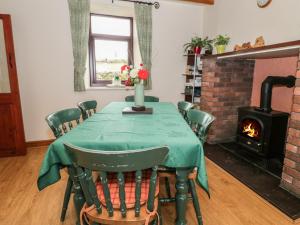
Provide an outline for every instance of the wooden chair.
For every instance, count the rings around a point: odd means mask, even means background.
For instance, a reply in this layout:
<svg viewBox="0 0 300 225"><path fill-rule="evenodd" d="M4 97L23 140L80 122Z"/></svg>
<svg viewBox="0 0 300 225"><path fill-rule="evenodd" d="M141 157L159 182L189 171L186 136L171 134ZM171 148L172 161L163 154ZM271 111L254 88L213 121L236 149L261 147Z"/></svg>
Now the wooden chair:
<svg viewBox="0 0 300 225"><path fill-rule="evenodd" d="M190 126L195 133L203 144L206 142L207 137L209 129L215 119L215 117L210 114L206 112L194 109L192 109L188 111L187 116L188 122Z"/></svg>
<svg viewBox="0 0 300 225"><path fill-rule="evenodd" d="M147 224L155 220L158 208L158 193L159 189L157 175L157 166L163 163L169 151L167 147L152 148L139 150L117 151L109 151L85 149L68 144L64 144L75 168L75 173L79 180L86 202L81 211L81 221L86 220L88 224L94 224L92 223L122 225L129 224L136 225ZM99 179L93 179L92 172L99 173Z"/></svg>
<svg viewBox="0 0 300 225"><path fill-rule="evenodd" d="M187 113L187 120L191 128L195 133L202 143L203 144L205 143L209 129L211 125L215 119L215 117L208 113L198 110L194 109L190 109ZM201 212L197 194L196 189L195 180L197 177L197 170L196 167L190 175L189 173L188 182L188 187L192 198L193 204L197 219L198 225L202 225L203 224ZM165 178L166 187L166 191L168 196L168 198L161 199L161 202L166 203L175 201L175 198L172 198L169 183L169 177L174 176L175 171L169 168L161 168L160 173L159 171L159 176Z"/></svg>
<svg viewBox="0 0 300 225"><path fill-rule="evenodd" d="M154 96L144 96L144 101L147 102L159 102L159 98ZM126 98L125 96L125 101L128 102L133 102L135 101L134 96L127 96Z"/></svg>
<svg viewBox="0 0 300 225"><path fill-rule="evenodd" d="M45 118L55 137L58 138L62 136L70 130L72 130L75 124L79 125L78 124L80 123L81 111L77 108L70 108L72 109L67 109L56 112L49 115ZM63 222L65 218L66 213L72 190L73 183L70 177L70 175L67 182L67 185L65 191L64 199L62 208L60 220Z"/></svg>
<svg viewBox="0 0 300 225"><path fill-rule="evenodd" d="M84 120L91 116L92 116L93 113L96 113L97 103L97 101L95 100L88 100L90 101L86 101L80 102L77 104L81 111L83 119Z"/></svg>
<svg viewBox="0 0 300 225"><path fill-rule="evenodd" d="M191 103L186 101L179 101L181 102L177 102L179 103L177 104L179 112L181 113L185 120L187 120L187 112L195 106Z"/></svg>

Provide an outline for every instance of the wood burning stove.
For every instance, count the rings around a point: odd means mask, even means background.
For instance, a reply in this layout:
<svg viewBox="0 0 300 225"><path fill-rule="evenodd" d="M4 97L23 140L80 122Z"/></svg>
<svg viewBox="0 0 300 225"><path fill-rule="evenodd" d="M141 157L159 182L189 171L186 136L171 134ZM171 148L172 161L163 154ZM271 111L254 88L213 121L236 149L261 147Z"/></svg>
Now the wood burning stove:
<svg viewBox="0 0 300 225"><path fill-rule="evenodd" d="M285 86L289 88L293 87L295 84L295 76L281 77L268 76L263 83L261 89L261 96L260 107L243 107L238 109L238 119L237 138L237 142L244 147L257 155L267 158L277 158L283 161L284 155L284 148L286 137L289 114L284 112L275 111L271 109L272 91L273 85L277 85Z"/></svg>

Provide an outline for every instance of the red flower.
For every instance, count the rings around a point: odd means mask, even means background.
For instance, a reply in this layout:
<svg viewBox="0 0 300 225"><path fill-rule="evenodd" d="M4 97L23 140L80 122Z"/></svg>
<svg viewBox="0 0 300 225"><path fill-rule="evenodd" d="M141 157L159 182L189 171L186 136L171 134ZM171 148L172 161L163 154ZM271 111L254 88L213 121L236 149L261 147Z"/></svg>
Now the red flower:
<svg viewBox="0 0 300 225"><path fill-rule="evenodd" d="M141 63L140 66L141 67L143 67L145 65Z"/></svg>
<svg viewBox="0 0 300 225"><path fill-rule="evenodd" d="M130 66L125 67L128 69L126 70L130 70Z"/></svg>
<svg viewBox="0 0 300 225"><path fill-rule="evenodd" d="M139 69L138 76L141 80L147 80L148 76L149 76L149 72L145 69L141 69L140 71Z"/></svg>
<svg viewBox="0 0 300 225"><path fill-rule="evenodd" d="M127 69L127 65L123 65L121 68L121 72L122 72Z"/></svg>
<svg viewBox="0 0 300 225"><path fill-rule="evenodd" d="M125 81L125 85L128 86L132 86L132 82L130 78L127 78L129 79Z"/></svg>

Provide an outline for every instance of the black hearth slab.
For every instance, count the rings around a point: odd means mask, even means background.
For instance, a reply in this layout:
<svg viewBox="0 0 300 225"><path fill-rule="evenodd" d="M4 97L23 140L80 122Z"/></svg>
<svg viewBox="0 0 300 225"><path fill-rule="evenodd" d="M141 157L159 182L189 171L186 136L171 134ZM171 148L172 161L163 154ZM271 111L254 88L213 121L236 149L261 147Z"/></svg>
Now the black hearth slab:
<svg viewBox="0 0 300 225"><path fill-rule="evenodd" d="M277 158L273 158L267 159L260 156L252 152L240 145L235 142L230 142L232 143L228 143L220 144L221 147L224 148L232 153L238 157L263 170L268 173L280 180L281 180L282 171L283 163Z"/></svg>
<svg viewBox="0 0 300 225"><path fill-rule="evenodd" d="M215 163L236 178L266 200L292 219L296 220L300 218L300 199L291 194L285 190L279 187L280 183L280 179L266 172L260 168L248 162L237 156L220 145L205 145L205 153L206 157Z"/></svg>

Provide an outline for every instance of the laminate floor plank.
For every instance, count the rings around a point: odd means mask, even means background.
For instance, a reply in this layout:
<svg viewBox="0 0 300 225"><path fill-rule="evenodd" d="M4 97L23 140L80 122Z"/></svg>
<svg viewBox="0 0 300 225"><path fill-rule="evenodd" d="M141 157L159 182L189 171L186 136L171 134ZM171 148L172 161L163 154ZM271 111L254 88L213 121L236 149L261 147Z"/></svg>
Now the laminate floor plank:
<svg viewBox="0 0 300 225"><path fill-rule="evenodd" d="M28 149L28 154L23 157L0 158L0 225L75 225L75 210L71 200L64 224L59 221L62 201L67 180L67 176L63 170L61 181L39 192L37 188L37 178L40 166L46 151L46 147L38 147ZM204 225L287 225L300 224L292 221L278 210L270 205L251 190L220 168L207 159L207 166L211 195L211 200L199 187L197 191L200 199L201 209L204 220ZM163 205L162 214L165 225L173 225L176 216L174 204ZM190 201L187 212L188 225L197 225L194 210ZM161 189L163 191L164 187L162 182ZM174 180L171 180L171 184L174 184ZM174 192L174 185L171 186Z"/></svg>

